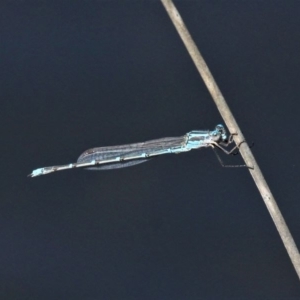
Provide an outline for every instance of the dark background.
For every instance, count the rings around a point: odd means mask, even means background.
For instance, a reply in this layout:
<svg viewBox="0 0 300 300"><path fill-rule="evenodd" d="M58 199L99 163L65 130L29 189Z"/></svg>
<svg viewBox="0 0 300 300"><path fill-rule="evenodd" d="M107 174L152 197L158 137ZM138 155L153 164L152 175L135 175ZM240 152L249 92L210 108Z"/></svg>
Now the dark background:
<svg viewBox="0 0 300 300"><path fill-rule="evenodd" d="M74 162L81 153L88 148L136 142L168 136L180 136L193 129L211 129L222 120L214 104L162 5L159 1L18 1L1 1L0 8L1 175L0 234L0 299L275 299L300 299L299 281L274 225L247 169L228 169L220 167L213 152L208 149L177 155L164 156L139 166L117 170L96 172L81 170L65 171L35 178L26 177L34 168ZM300 1L221 1L175 1L175 2L248 141L255 141L254 153L298 246L300 246L299 156L300 44ZM224 157L227 163L241 163L241 157Z"/></svg>

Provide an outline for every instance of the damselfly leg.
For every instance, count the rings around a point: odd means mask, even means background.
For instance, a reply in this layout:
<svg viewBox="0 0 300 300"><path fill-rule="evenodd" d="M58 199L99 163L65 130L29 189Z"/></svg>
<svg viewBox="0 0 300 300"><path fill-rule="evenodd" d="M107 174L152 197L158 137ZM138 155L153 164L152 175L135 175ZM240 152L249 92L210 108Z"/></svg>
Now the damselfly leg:
<svg viewBox="0 0 300 300"><path fill-rule="evenodd" d="M252 167L250 167L245 164L241 165L235 164L237 165L228 165L223 162L221 158L217 152L215 148L216 147L223 151L225 154L230 155L237 155L239 152L239 148L242 143L245 143L245 141L243 141L241 142L230 150L231 151L228 151L222 147L217 143L212 143L212 145L211 145L216 155L218 160L222 166L223 167L246 167L250 169L255 169ZM231 135L228 142L227 141L227 145L224 143L221 144L227 146L233 142L232 135ZM253 144L253 142L251 146L252 148ZM235 150L238 149L237 151Z"/></svg>

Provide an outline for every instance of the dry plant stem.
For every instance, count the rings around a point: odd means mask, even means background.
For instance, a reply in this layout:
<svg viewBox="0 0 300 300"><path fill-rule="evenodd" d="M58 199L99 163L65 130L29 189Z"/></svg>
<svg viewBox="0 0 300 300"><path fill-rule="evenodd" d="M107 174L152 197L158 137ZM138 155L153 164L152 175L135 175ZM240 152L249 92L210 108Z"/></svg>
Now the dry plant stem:
<svg viewBox="0 0 300 300"><path fill-rule="evenodd" d="M237 133L233 138L238 146L241 142L240 148L240 152L247 166L253 167L254 168L249 170L272 218L289 255L300 280L300 257L298 249L281 213L273 196L255 159L247 143L241 143L245 139L225 100L214 79L210 71L186 27L178 11L172 1L173 0L161 0L176 29L187 49L195 65L207 87L226 125L231 133Z"/></svg>

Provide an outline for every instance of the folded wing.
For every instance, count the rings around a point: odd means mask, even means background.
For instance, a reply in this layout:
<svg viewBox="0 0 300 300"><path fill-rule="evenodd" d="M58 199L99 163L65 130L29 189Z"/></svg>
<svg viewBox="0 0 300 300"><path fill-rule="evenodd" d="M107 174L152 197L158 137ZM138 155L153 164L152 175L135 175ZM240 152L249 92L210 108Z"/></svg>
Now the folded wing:
<svg viewBox="0 0 300 300"><path fill-rule="evenodd" d="M125 159L124 161L113 163L100 165L95 167L86 168L92 170L103 170L121 168L127 167L142 163L147 161L151 159L144 156L152 155L159 151L164 150L179 148L185 143L185 135L180 137L172 137L157 139L145 142L117 146L101 147L89 149L82 153L78 158L77 163L87 163L93 161L101 161L111 159L116 159L120 157L121 159ZM130 160L130 157L141 157L137 158Z"/></svg>

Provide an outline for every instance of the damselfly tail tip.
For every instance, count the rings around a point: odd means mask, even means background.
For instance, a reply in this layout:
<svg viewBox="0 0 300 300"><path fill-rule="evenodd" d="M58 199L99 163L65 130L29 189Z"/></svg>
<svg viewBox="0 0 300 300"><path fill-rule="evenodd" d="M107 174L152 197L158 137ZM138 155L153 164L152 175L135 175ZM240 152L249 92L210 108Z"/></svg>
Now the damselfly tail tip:
<svg viewBox="0 0 300 300"><path fill-rule="evenodd" d="M33 171L33 172L27 175L27 177L34 177L39 176L44 174L43 170L45 169L42 168L40 168Z"/></svg>

